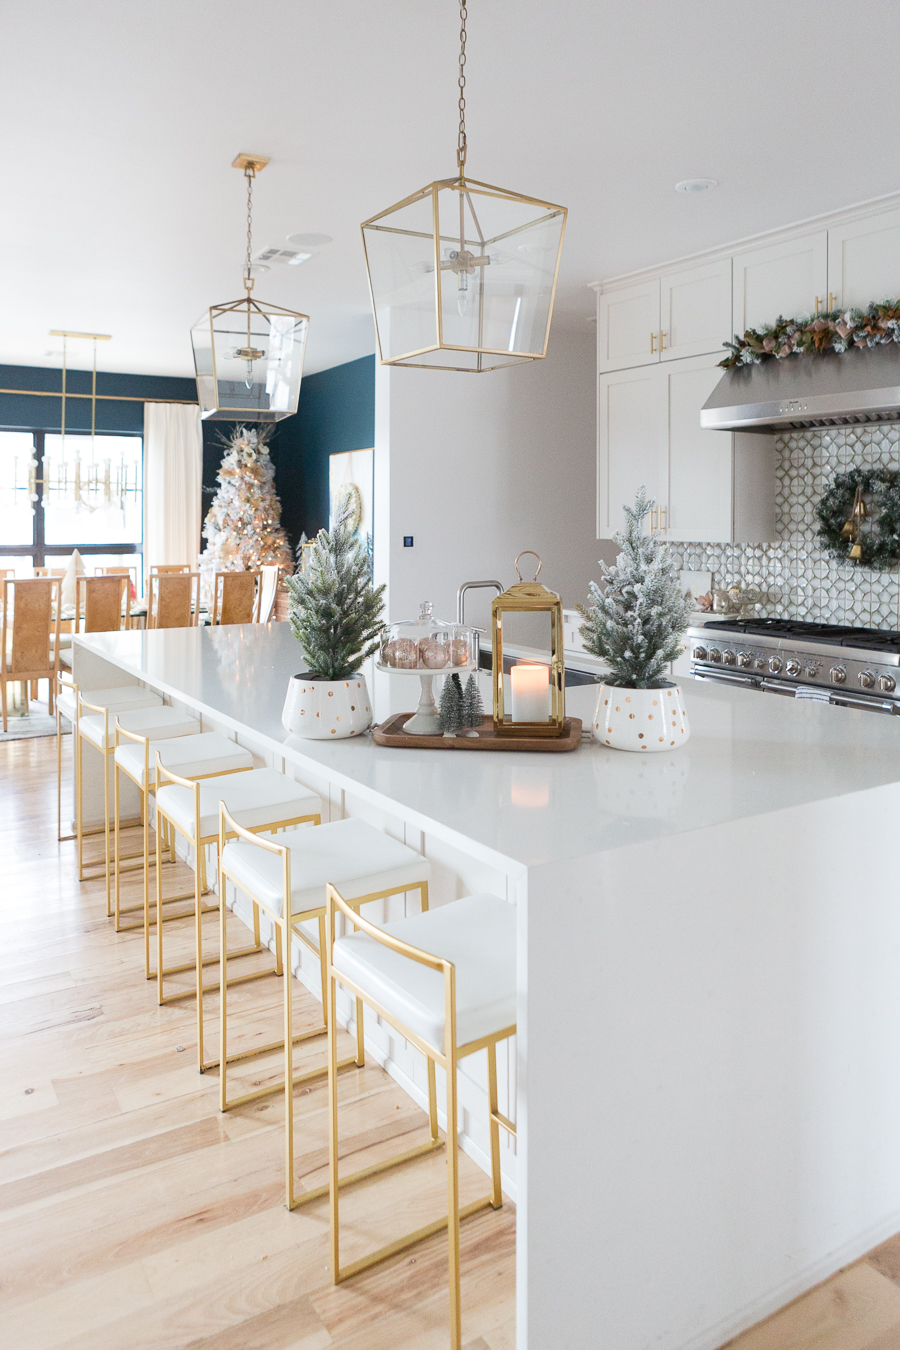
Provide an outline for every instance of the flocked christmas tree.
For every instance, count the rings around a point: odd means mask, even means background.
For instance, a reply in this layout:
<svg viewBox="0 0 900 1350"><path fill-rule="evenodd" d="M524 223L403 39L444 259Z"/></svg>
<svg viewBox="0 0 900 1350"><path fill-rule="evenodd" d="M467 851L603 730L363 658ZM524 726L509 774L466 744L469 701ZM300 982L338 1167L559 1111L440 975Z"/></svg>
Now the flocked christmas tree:
<svg viewBox="0 0 900 1350"><path fill-rule="evenodd" d="M464 712L464 696L458 673L454 673L446 679L441 692L439 710L441 728L444 734L452 736L465 727Z"/></svg>
<svg viewBox="0 0 900 1350"><path fill-rule="evenodd" d="M288 538L280 523L281 505L274 486L274 468L266 446L272 429L241 426L235 428L230 438L222 440L228 447L217 475L219 485L205 520L203 530L207 545L199 560L201 571L207 574L218 571L255 569L265 564L279 564L290 570L294 561Z"/></svg>
<svg viewBox="0 0 900 1350"><path fill-rule="evenodd" d="M671 563L663 543L643 531L643 523L653 504L647 498L645 488L640 488L633 508L625 507L626 529L613 540L623 548L614 568L600 562L604 588L590 582L591 604L581 610L586 622L579 630L589 652L608 661L610 673L604 678L609 685L645 689L661 678L669 665L682 651L681 639L687 628L693 602L682 595L679 575Z"/></svg>
<svg viewBox="0 0 900 1350"><path fill-rule="evenodd" d="M462 710L463 724L467 729L481 729L484 713L483 702L476 675L472 673L468 678L463 695L463 705Z"/></svg>
<svg viewBox="0 0 900 1350"><path fill-rule="evenodd" d="M362 662L377 649L379 636L384 626L382 620L384 584L373 590L368 555L364 546L354 534L350 524L351 509L349 503L339 507L332 530L321 530L307 556L305 570L289 578L286 583L291 599L290 620L293 633L302 646L310 677L324 680L344 680L357 673Z"/></svg>

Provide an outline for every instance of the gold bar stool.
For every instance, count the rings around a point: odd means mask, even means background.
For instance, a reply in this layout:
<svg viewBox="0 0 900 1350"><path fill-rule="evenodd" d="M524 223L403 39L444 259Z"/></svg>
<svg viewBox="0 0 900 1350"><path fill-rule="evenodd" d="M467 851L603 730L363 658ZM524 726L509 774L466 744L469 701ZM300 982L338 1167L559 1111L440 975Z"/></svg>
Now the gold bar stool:
<svg viewBox="0 0 900 1350"><path fill-rule="evenodd" d="M143 876L143 918L146 979L153 979L156 973L150 967L149 834L151 819L151 795L155 792L157 756L163 765L188 780L245 771L253 768L252 754L220 733L200 731L200 723L193 722L194 732L161 739L154 733L128 729L123 720L126 715L116 716L114 756L114 838L115 884L114 907L117 931L122 931L121 916L123 912L120 896L120 774L124 773L138 787L141 799L142 849L138 855L142 858ZM201 852L197 858L202 893L207 893L205 853ZM164 904L192 898L194 891L167 898Z"/></svg>
<svg viewBox="0 0 900 1350"><path fill-rule="evenodd" d="M164 1004L196 995L198 1026L198 1066L201 1073L218 1065L219 1059L205 1060L203 994L218 989L218 983L203 987L203 965L219 964L220 957L204 958L202 947L202 915L218 907L202 907L200 850L219 841L219 802L223 803L235 819L251 833L272 832L302 824L321 824L322 801L318 795L269 767L197 780L187 779L166 768L156 754L156 913L158 1002ZM165 967L163 950L161 841L164 833L178 832L194 850L194 893L195 962ZM196 969L195 989L170 993L164 991L164 978L190 969ZM254 903L254 945L229 952L227 960L267 950L260 941L258 906ZM270 975L269 969L229 978L231 985ZM220 886L219 907L223 904Z"/></svg>
<svg viewBox="0 0 900 1350"><path fill-rule="evenodd" d="M111 876L109 774L110 761L115 749L115 738L110 719L141 735L152 735L158 738L186 735L200 728L196 720L170 707L157 703L151 706L121 709L105 706L102 700L96 704L91 703L79 692L77 700L77 721L78 753L76 769L76 833L80 881L106 877L107 915L111 916ZM87 873L83 858L83 758L85 740L102 754L104 779L104 818L105 852L103 862L86 865L93 870Z"/></svg>
<svg viewBox="0 0 900 1350"><path fill-rule="evenodd" d="M66 718L72 725L74 734L77 728L79 687L67 669L60 669L57 674L56 718L57 730L57 778L58 840L63 841L77 838L77 832L63 836L61 832L61 718ZM162 705L162 697L137 684L85 692L83 696L88 706L106 708L117 711L131 710ZM80 783L80 760L79 756L80 736L73 734L75 767L74 774L76 783ZM101 833L103 826L81 831L83 836Z"/></svg>
<svg viewBox="0 0 900 1350"><path fill-rule="evenodd" d="M461 1321L459 1221L488 1207L502 1207L499 1146L499 1127L515 1135L515 1127L498 1109L496 1043L515 1034L516 998L516 908L493 896L480 893L379 928L360 917L353 902L329 884L326 931L328 980L331 1253L333 1280L337 1284L446 1228L449 1236L451 1350L462 1350ZM430 1143L339 1179L336 986L338 982L387 1022L428 1058ZM339 1190L440 1147L434 1073L438 1063L446 1070L448 1215L342 1268L340 1263ZM487 1049L492 1193L460 1208L458 1179L457 1068L459 1060L481 1049ZM335 939L335 919L341 913L358 931Z"/></svg>
<svg viewBox="0 0 900 1350"><path fill-rule="evenodd" d="M327 960L325 944L326 885L332 877L341 883L349 908L412 890L419 890L421 910L427 911L431 863L412 849L361 820L350 819L288 832L279 839L268 840L243 828L222 803L219 830L220 954L220 1107L224 1111L284 1090L286 1141L286 1205L290 1209L326 1194L326 1185L294 1197L293 1087L326 1075L328 1066L293 1076L293 1045L325 1035L330 1022L324 996L327 986ZM284 1039L240 1054L227 1055L227 966L224 891L226 880L248 895L275 924L276 973L284 967ZM292 1015L291 938L296 937L319 959L323 994L323 1025L312 1031L294 1035ZM227 1094L227 1065L285 1048L284 1084L248 1092L229 1101ZM362 1009L358 1006L357 1047L355 1056L335 1064L337 1069L363 1065ZM301 926L312 921L318 925L318 946Z"/></svg>

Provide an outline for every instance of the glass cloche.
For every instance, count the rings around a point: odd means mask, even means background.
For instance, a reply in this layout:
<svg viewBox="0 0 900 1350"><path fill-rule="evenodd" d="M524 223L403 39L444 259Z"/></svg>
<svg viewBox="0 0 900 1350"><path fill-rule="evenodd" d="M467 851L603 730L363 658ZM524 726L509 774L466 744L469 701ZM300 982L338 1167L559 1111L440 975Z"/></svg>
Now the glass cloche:
<svg viewBox="0 0 900 1350"><path fill-rule="evenodd" d="M425 674L461 672L477 669L479 656L479 635L472 627L434 619L432 602L422 602L419 616L416 620L395 622L387 625L382 636L379 657L381 667L390 670L403 670Z"/></svg>

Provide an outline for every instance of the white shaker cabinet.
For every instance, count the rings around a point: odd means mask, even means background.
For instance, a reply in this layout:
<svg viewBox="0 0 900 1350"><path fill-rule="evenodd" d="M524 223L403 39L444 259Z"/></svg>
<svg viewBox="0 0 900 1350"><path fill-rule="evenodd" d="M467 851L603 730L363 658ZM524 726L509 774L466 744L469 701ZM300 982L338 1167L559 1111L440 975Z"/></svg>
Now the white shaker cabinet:
<svg viewBox="0 0 900 1350"><path fill-rule="evenodd" d="M652 280L600 293L598 297L598 369L601 373L674 360L718 351L731 336L731 260L724 259L711 263L674 270Z"/></svg>
<svg viewBox="0 0 900 1350"><path fill-rule="evenodd" d="M821 230L778 243L750 249L733 256L733 313L734 331L741 335L749 328L758 329L767 324L774 324L779 316L789 318L812 313L827 308L828 266L828 231Z"/></svg>
<svg viewBox="0 0 900 1350"><path fill-rule="evenodd" d="M658 278L651 281L600 294L598 298L598 369L602 371L621 370L658 361L660 283Z"/></svg>
<svg viewBox="0 0 900 1350"><path fill-rule="evenodd" d="M732 295L732 273L731 258L667 273L660 279L660 307L659 336L660 360L664 362L718 352L721 360L723 343L731 339Z"/></svg>
<svg viewBox="0 0 900 1350"><path fill-rule="evenodd" d="M655 501L661 502L667 479L667 448L664 443L665 409L663 403L666 379L660 377L663 367L646 367L600 375L598 379L597 510L597 538L607 539L624 527L623 503L632 504L641 485Z"/></svg>
<svg viewBox="0 0 900 1350"><path fill-rule="evenodd" d="M894 209L828 230L828 308L864 307L870 303L900 297L900 210Z"/></svg>
<svg viewBox="0 0 900 1350"><path fill-rule="evenodd" d="M644 486L657 505L651 525L672 541L725 542L764 542L774 538L775 464L774 438L766 435L710 431L700 428L700 409L721 376L717 354L603 375L598 378L598 469L597 538L609 538L624 526L623 503L631 504L639 487Z"/></svg>

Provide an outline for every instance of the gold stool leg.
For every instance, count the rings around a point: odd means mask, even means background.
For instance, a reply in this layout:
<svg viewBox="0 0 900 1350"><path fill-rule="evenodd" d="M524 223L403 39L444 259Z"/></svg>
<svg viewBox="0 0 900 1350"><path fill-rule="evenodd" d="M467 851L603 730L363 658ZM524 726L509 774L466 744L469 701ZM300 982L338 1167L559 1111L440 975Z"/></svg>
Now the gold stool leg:
<svg viewBox="0 0 900 1350"><path fill-rule="evenodd" d="M460 1234L457 1117L457 1069L455 1053L451 1052L446 1074L446 1094L447 1116L446 1145L448 1196L448 1227L451 1342L452 1350L462 1350L460 1270Z"/></svg>
<svg viewBox="0 0 900 1350"><path fill-rule="evenodd" d="M194 914L196 957L197 1038L198 1044L198 1066L200 1073L204 1072L205 1067L204 1044L203 972L204 967L203 950L202 909L202 896L206 890L205 846L195 841L194 848ZM160 975L160 991L162 988L162 961L160 957L158 968ZM220 908L224 911L225 906L220 896Z"/></svg>
<svg viewBox="0 0 900 1350"><path fill-rule="evenodd" d="M291 1211L294 1206L294 1144L293 1043L291 954L289 921L281 924L285 946L284 977L284 1000L285 1122L286 1207ZM290 908L290 896L285 896L285 909Z"/></svg>
<svg viewBox="0 0 900 1350"><path fill-rule="evenodd" d="M500 1173L499 1125L497 1118L499 1109L498 1102L496 1048L496 1043L492 1041L487 1048L490 1125L490 1142L492 1189L492 1208L497 1209L503 1206Z"/></svg>

